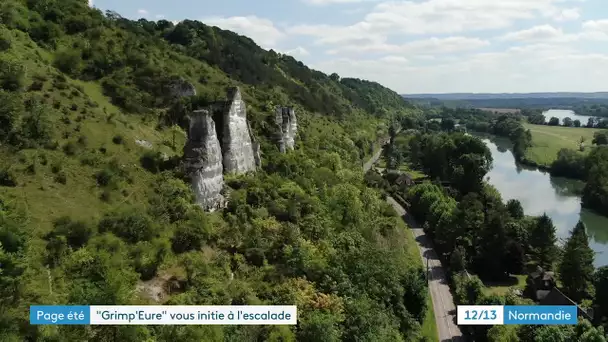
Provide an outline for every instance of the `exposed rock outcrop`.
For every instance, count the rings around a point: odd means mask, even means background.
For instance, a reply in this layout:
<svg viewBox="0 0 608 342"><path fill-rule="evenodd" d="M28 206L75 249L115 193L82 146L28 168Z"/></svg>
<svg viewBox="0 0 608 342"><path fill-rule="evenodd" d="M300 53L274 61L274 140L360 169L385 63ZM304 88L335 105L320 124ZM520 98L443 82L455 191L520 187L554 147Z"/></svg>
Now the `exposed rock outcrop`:
<svg viewBox="0 0 608 342"><path fill-rule="evenodd" d="M249 134L252 142L252 147L255 165L257 169L261 167L261 156L260 145L254 135L249 122L247 122Z"/></svg>
<svg viewBox="0 0 608 342"><path fill-rule="evenodd" d="M169 88L173 97L184 97L195 96L197 93L195 88L193 84L182 78L180 78L175 80L170 84Z"/></svg>
<svg viewBox="0 0 608 342"><path fill-rule="evenodd" d="M224 181L223 177L222 150L216 132L215 123L207 110L198 110L193 112L190 118L190 125L188 133L188 140L184 149L184 159L186 171L191 178L192 187L195 194L197 203L205 210L213 211L223 207L225 202L222 192Z"/></svg>
<svg viewBox="0 0 608 342"><path fill-rule="evenodd" d="M281 152L284 153L288 150L293 150L295 146L295 138L297 131L297 120L295 112L293 108L289 107L283 107L277 106L275 116L275 120L277 127L277 141Z"/></svg>
<svg viewBox="0 0 608 342"><path fill-rule="evenodd" d="M231 88L228 93L228 101L225 106L223 116L223 121L222 144L224 171L227 173L235 173L239 174L255 170L256 166L253 148L247 122L246 111L246 106L242 98L239 88Z"/></svg>

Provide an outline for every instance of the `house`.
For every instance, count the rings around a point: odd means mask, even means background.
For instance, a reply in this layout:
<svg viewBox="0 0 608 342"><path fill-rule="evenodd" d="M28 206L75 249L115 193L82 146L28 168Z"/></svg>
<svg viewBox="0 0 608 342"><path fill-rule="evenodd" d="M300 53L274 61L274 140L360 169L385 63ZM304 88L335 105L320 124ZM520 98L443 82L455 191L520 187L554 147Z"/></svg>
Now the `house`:
<svg viewBox="0 0 608 342"><path fill-rule="evenodd" d="M537 266L536 270L530 273L526 280L526 294L540 305L567 305L569 306L576 305L578 309L578 315L584 317L593 323L593 309L584 309L558 289L556 284L554 272L545 271L541 268Z"/></svg>
<svg viewBox="0 0 608 342"><path fill-rule="evenodd" d="M411 176L407 173L399 171L393 170L386 170L385 177L390 183L399 187L403 189L415 185L415 183Z"/></svg>

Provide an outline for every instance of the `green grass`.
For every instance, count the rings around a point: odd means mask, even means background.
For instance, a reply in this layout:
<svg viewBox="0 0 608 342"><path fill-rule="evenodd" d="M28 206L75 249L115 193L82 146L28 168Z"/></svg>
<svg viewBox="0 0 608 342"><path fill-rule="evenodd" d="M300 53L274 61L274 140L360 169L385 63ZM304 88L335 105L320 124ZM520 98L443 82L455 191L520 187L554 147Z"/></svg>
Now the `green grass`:
<svg viewBox="0 0 608 342"><path fill-rule="evenodd" d="M550 166L552 162L556 159L559 150L565 148L577 150L582 136L585 140L584 144L587 148L584 154L591 150L587 147L591 146L593 138L595 132L599 131L602 129L563 127L555 126L535 125L524 122L524 127L530 130L532 137L532 147L529 147L526 152L526 158L535 162L540 165Z"/></svg>
<svg viewBox="0 0 608 342"><path fill-rule="evenodd" d="M427 298L427 310L426 314L425 319L422 326L422 336L426 337L428 341L439 341L435 317L434 314L432 300L430 294Z"/></svg>
<svg viewBox="0 0 608 342"><path fill-rule="evenodd" d="M417 243L407 224L399 218L398 223L404 233L402 236L406 243L407 260L413 261L413 267L423 267L422 259L420 253ZM436 323L430 291L427 297L427 309L422 326L422 335L430 341L439 341Z"/></svg>
<svg viewBox="0 0 608 342"><path fill-rule="evenodd" d="M426 176L423 172L416 170L413 168L411 163L409 162L404 162L406 163L402 163L399 167L399 171L405 172L409 174L414 180L421 179L425 178ZM384 157L383 157L378 160L376 167L382 168L386 168L387 163Z"/></svg>
<svg viewBox="0 0 608 342"><path fill-rule="evenodd" d="M506 282L500 283L488 282L484 282L485 287L484 288L484 295L498 295L502 296L506 295L511 288L515 288L519 289L523 291L525 287L526 283L526 275L512 275L510 280Z"/></svg>

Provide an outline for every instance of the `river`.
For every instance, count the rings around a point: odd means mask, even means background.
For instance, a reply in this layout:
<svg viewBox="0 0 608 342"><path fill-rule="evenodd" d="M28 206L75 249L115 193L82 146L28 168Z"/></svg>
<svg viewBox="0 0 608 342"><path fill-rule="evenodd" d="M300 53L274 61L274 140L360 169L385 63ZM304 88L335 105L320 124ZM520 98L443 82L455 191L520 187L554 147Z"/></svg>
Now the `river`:
<svg viewBox="0 0 608 342"><path fill-rule="evenodd" d="M554 109L549 110L542 113L545 117L545 121L548 122L551 117L556 117L560 120L560 124L563 124L563 118L569 117L573 120L580 120L582 126L585 126L591 116L579 115L574 112L575 111L570 110Z"/></svg>
<svg viewBox="0 0 608 342"><path fill-rule="evenodd" d="M507 139L495 138L489 139L481 137L490 150L493 158L493 167L487 176L488 182L497 188L501 194L505 202L510 199L516 199L520 201L527 215L542 215L545 211L551 218L556 228L558 238L565 240L578 221L582 220L585 224L590 238L590 246L596 252L595 261L595 267L608 265L608 218L596 214L588 210L581 208L581 201L580 192L584 184L579 181L551 176L547 173L516 164L514 157L510 150L510 143Z"/></svg>

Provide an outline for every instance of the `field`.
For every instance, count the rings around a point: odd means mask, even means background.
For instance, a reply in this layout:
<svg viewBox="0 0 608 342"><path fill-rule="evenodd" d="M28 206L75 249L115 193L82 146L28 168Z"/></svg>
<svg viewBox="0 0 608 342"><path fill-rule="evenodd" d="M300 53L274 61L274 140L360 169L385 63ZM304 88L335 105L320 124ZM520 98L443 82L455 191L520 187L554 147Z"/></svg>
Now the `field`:
<svg viewBox="0 0 608 342"><path fill-rule="evenodd" d="M550 166L552 162L556 159L558 151L563 148L578 150L581 137L584 138L584 142L585 146L591 146L593 138L595 132L602 130L600 129L565 127L536 125L524 123L524 127L530 130L532 137L532 147L528 148L526 152L526 158L531 160L540 165ZM589 151L588 147L584 153Z"/></svg>
<svg viewBox="0 0 608 342"><path fill-rule="evenodd" d="M412 178L414 180L422 179L426 177L426 176L423 172L416 170L414 170L410 162L405 162L400 165L398 171L400 171L408 173ZM387 164L386 160L383 156L381 159L379 159L375 166L382 169L385 169Z"/></svg>
<svg viewBox="0 0 608 342"><path fill-rule="evenodd" d="M515 288L523 291L526 285L526 275L512 275L509 281L501 283L484 282L484 286L485 284L484 293L487 295L498 295L505 296L511 288Z"/></svg>
<svg viewBox="0 0 608 342"><path fill-rule="evenodd" d="M493 112L501 114L506 114L519 113L520 111L519 109L507 108L477 108L480 110Z"/></svg>

